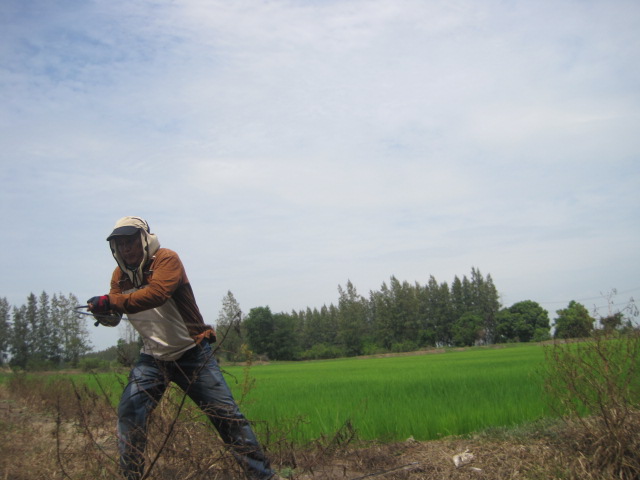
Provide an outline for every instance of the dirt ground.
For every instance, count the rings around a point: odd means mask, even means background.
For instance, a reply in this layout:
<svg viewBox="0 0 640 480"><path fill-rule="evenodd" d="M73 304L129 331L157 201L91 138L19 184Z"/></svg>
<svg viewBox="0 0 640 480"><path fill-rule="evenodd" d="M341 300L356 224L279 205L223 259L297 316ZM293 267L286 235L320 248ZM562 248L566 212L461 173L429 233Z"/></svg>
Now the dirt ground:
<svg viewBox="0 0 640 480"><path fill-rule="evenodd" d="M322 463L314 467L310 473L301 474L300 479L347 479L351 480L372 478L416 480L455 479L547 479L556 478L549 470L547 460L551 460L553 456L550 448L542 443L533 443L523 444L501 441L490 441L479 439L447 439L438 441L422 442L408 442L358 449L350 449L332 458L330 462ZM463 459L466 457L471 460L456 467L454 460L456 456Z"/></svg>
<svg viewBox="0 0 640 480"><path fill-rule="evenodd" d="M446 438L438 441L420 442L409 439L403 442L383 445L364 445L352 440L343 444L317 446L309 449L273 453L273 465L283 478L306 480L319 479L328 480L393 479L398 480L487 479L498 480L567 478L557 443L546 433L518 433L502 431L466 438ZM89 415L96 420L94 424L76 420L71 421L64 418L64 405L59 406L58 413L44 412L36 400L17 396L2 386L0 393L0 479L12 480L117 478L114 421L110 413ZM159 462L149 479L208 479L226 480L243 478L227 452L219 461L211 460L205 472L203 467L193 468L188 474L170 462ZM176 462L188 462L188 448L178 447L183 455ZM213 457L210 453L195 455ZM461 462L456 466L455 455ZM184 445L186 440L180 439L179 444Z"/></svg>

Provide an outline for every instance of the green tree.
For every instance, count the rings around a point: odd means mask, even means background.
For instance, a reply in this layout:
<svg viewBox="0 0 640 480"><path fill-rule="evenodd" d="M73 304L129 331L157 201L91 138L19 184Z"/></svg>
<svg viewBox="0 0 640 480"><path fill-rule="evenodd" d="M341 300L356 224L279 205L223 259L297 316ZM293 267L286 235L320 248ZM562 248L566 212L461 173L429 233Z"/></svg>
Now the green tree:
<svg viewBox="0 0 640 480"><path fill-rule="evenodd" d="M41 344L39 340L39 332L37 297L31 292L27 298L25 314L25 319L28 325L26 341L27 344L28 358L32 363L42 359L42 353Z"/></svg>
<svg viewBox="0 0 640 480"><path fill-rule="evenodd" d="M243 335L241 330L242 324L242 312L239 304L230 290L222 299L222 308L219 313L216 324L216 332L221 349L228 360L232 361L236 361L240 360L243 341Z"/></svg>
<svg viewBox="0 0 640 480"><path fill-rule="evenodd" d="M472 346L483 337L484 324L484 320L479 314L471 312L467 312L454 322L452 330L453 335L452 339L455 346Z"/></svg>
<svg viewBox="0 0 640 480"><path fill-rule="evenodd" d="M385 349L389 350L394 342L396 333L395 332L392 309L392 293L384 281L379 291L374 291L370 292L370 303L372 314L372 327L374 331L376 340L376 344Z"/></svg>
<svg viewBox="0 0 640 480"><path fill-rule="evenodd" d="M41 299L41 303L46 300L48 307L47 314L42 319L47 323L42 329L43 333L47 338L45 345L46 359L55 365L62 364L64 356L64 345L63 341L64 333L64 326L60 324L61 316L58 312L58 301L55 295L51 299L43 292ZM79 320L84 328L86 319Z"/></svg>
<svg viewBox="0 0 640 480"><path fill-rule="evenodd" d="M456 318L456 308L453 303L451 290L446 282L439 284L433 276L431 276L426 287L424 287L422 295L422 305L421 309L425 318L425 330L422 335L425 339L426 343L435 346L444 346L452 344L452 328ZM455 288L460 292L462 287L459 278Z"/></svg>
<svg viewBox="0 0 640 480"><path fill-rule="evenodd" d="M56 367L66 362L76 367L80 358L90 351L91 347L84 317L75 311L74 307L78 304L77 298L71 294L67 297L54 295L50 300L45 291L38 298L32 293L28 296L26 305L19 307L13 307L12 322L8 327L8 334L3 337L11 357L10 364L23 368L33 368ZM0 313L6 318L9 306L5 299L0 304Z"/></svg>
<svg viewBox="0 0 640 480"><path fill-rule="evenodd" d="M407 282L401 282L393 275L390 282L392 298L392 313L394 322L398 327L395 341L404 343L408 342L417 345L419 338L421 322L420 323L418 298L416 294L416 288Z"/></svg>
<svg viewBox="0 0 640 480"><path fill-rule="evenodd" d="M368 306L366 300L358 294L354 285L349 280L344 290L340 285L338 288L339 293L338 312L338 324L339 328L337 340L344 350L347 356L354 356L363 354L364 339L369 332L367 318Z"/></svg>
<svg viewBox="0 0 640 480"><path fill-rule="evenodd" d="M117 345L114 347L117 363L125 367L132 367L139 355L142 345L141 337L138 341L127 341L122 338L118 338Z"/></svg>
<svg viewBox="0 0 640 480"><path fill-rule="evenodd" d="M301 350L308 348L313 342L309 343L309 338L306 334L310 332L306 329L308 327L304 318L299 312L291 311L288 315L292 320L294 326L294 330L296 342L297 347Z"/></svg>
<svg viewBox="0 0 640 480"><path fill-rule="evenodd" d="M450 296L452 314L455 319L459 318L469 310L470 298L470 288L468 280L465 276L462 281L457 275L455 275L451 285Z"/></svg>
<svg viewBox="0 0 640 480"><path fill-rule="evenodd" d="M283 313L273 314L273 331L269 351L269 357L278 360L294 360L298 358L299 354L299 349L295 331L295 321L293 316Z"/></svg>
<svg viewBox="0 0 640 480"><path fill-rule="evenodd" d="M10 320L10 306L6 298L2 297L0 300L0 365L4 365L8 357L11 337Z"/></svg>
<svg viewBox="0 0 640 480"><path fill-rule="evenodd" d="M243 325L246 332L248 343L252 351L260 355L269 355L274 327L273 315L269 307L253 307L243 321Z"/></svg>
<svg viewBox="0 0 640 480"><path fill-rule="evenodd" d="M471 277L471 303L468 310L477 314L482 318L483 322L482 340L486 343L490 344L495 342L496 330L496 318L500 308L499 296L490 274L484 278L478 268L472 268Z"/></svg>
<svg viewBox="0 0 640 480"><path fill-rule="evenodd" d="M634 328L634 319L640 314L633 298L630 298L625 307L621 310L617 309L616 302L617 289L612 289L611 291L602 296L607 300L608 312L606 316L599 315L599 321L605 333L611 333L615 331L630 333Z"/></svg>
<svg viewBox="0 0 640 480"><path fill-rule="evenodd" d="M249 314L244 320L243 324L246 331L247 339L251 350L260 355L267 355L269 359L278 360L292 360L296 358L298 350L298 346L296 341L295 328L293 317L284 313L277 314L273 314L268 306L266 307L257 307L250 310Z"/></svg>
<svg viewBox="0 0 640 480"><path fill-rule="evenodd" d="M566 309L557 310L557 316L555 323L555 338L565 339L570 338L582 338L589 337L593 330L595 321L589 314L587 309L581 304L572 300Z"/></svg>
<svg viewBox="0 0 640 480"><path fill-rule="evenodd" d="M602 327L605 332L610 333L621 328L623 323L624 315L622 312L617 312L604 317L600 317L599 321Z"/></svg>
<svg viewBox="0 0 640 480"><path fill-rule="evenodd" d="M299 332L300 340L300 345L303 350L310 349L315 343L322 343L322 339L320 338L321 326L321 316L319 311L315 308L312 310L309 306L305 311L298 312L295 316L296 320L301 323Z"/></svg>
<svg viewBox="0 0 640 480"><path fill-rule="evenodd" d="M331 304L327 307L325 304L320 311L320 322L319 339L324 343L331 345L337 346L337 340L339 312L338 308L335 305Z"/></svg>
<svg viewBox="0 0 640 480"><path fill-rule="evenodd" d="M519 320L519 316L512 314L508 308L504 308L499 311L497 316L496 337L496 343L505 343L517 341L516 325Z"/></svg>
<svg viewBox="0 0 640 480"><path fill-rule="evenodd" d="M339 350L337 346L336 339L338 328L338 315L337 308L332 304L328 306L324 305L319 311L317 308L312 309L308 307L305 311L301 311L296 314L292 314L293 320L302 324L296 327L297 347L301 352L301 358L309 359L314 358L327 358L341 356L335 353Z"/></svg>
<svg viewBox="0 0 640 480"><path fill-rule="evenodd" d="M542 341L550 338L550 324L548 312L544 309L536 302L529 300L525 300L514 304L507 309L501 310L497 316L496 341L502 342L515 341L519 342Z"/></svg>
<svg viewBox="0 0 640 480"><path fill-rule="evenodd" d="M500 310L500 304L497 290L490 275L485 278L477 268L473 267L470 281L465 275L461 281L456 275L452 284L451 292L452 308L456 322L467 313L473 314L482 318L482 327L480 331L478 340L481 340L486 343L493 343L495 340L497 325L497 315Z"/></svg>
<svg viewBox="0 0 640 480"><path fill-rule="evenodd" d="M10 350L11 357L10 364L17 367L26 368L30 356L28 340L29 336L29 324L27 318L27 307L24 305L18 308L14 306L13 310L11 332Z"/></svg>
<svg viewBox="0 0 640 480"><path fill-rule="evenodd" d="M56 324L56 319L52 314L52 303L47 293L43 291L38 300L37 323L39 343L39 349L35 352L40 359L50 365L55 367L60 365L62 359L61 336L61 326Z"/></svg>
<svg viewBox="0 0 640 480"><path fill-rule="evenodd" d="M75 367L82 356L91 350L91 346L85 320L82 315L76 312L73 308L80 303L76 296L70 293L68 297L61 294L58 296L54 294L51 301L52 305L52 320L54 324L60 328L62 348L63 362Z"/></svg>

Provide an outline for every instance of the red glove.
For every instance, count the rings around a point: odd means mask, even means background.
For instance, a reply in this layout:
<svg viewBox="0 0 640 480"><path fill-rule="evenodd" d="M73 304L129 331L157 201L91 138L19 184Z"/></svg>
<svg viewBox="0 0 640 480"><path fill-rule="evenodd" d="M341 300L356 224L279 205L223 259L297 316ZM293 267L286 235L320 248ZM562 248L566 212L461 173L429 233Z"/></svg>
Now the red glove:
<svg viewBox="0 0 640 480"><path fill-rule="evenodd" d="M110 310L110 304L108 295L103 295L101 296L95 296L87 301L89 311L95 314L107 314Z"/></svg>

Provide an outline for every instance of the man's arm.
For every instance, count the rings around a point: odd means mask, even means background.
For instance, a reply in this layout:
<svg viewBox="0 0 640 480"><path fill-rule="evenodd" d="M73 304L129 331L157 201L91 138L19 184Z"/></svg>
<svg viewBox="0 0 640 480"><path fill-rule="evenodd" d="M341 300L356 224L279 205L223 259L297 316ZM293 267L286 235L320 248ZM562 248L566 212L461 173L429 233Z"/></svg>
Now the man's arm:
<svg viewBox="0 0 640 480"><path fill-rule="evenodd" d="M178 255L173 251L166 249L161 249L156 256L151 266L152 270L147 284L137 291L126 294L120 292L117 286L119 280L112 279L109 301L112 309L119 313L134 313L158 307L164 304L185 281L186 277L182 263Z"/></svg>

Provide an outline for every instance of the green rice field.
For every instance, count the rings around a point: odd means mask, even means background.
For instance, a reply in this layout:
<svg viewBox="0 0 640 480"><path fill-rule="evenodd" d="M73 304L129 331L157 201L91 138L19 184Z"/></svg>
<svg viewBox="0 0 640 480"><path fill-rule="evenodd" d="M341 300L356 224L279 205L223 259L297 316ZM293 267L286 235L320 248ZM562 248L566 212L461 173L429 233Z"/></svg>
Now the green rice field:
<svg viewBox="0 0 640 480"><path fill-rule="evenodd" d="M299 445L324 436L330 436L347 424L353 427L360 439L386 441L405 440L410 437L420 440L429 440L451 435L459 435L494 427L507 427L534 421L549 414L542 388L543 380L539 373L544 361L544 348L536 344L517 344L500 348L473 348L459 351L453 350L440 353L374 358L360 358L254 365L247 369L241 366L224 366L228 382L247 417L256 423L257 432L264 433L266 424L271 432L288 431L287 438ZM126 376L105 373L72 375L76 384L83 382L107 392L113 404L117 403ZM247 395L243 397L243 384L247 378L253 383Z"/></svg>
<svg viewBox="0 0 640 480"><path fill-rule="evenodd" d="M361 438L387 441L404 440L412 436L417 440L428 440L454 434L463 434L491 427L515 425L536 420L548 414L542 390L542 379L538 372L544 359L543 349L538 344L506 348L476 349L435 354L379 358L353 359L252 366L250 374L255 380L255 385L242 409L251 420L265 420L270 423L288 425L298 417L306 421L295 429L293 440L301 442L334 432L349 421ZM243 373L240 367L226 368L241 382ZM228 382L236 392L240 387L231 378Z"/></svg>

